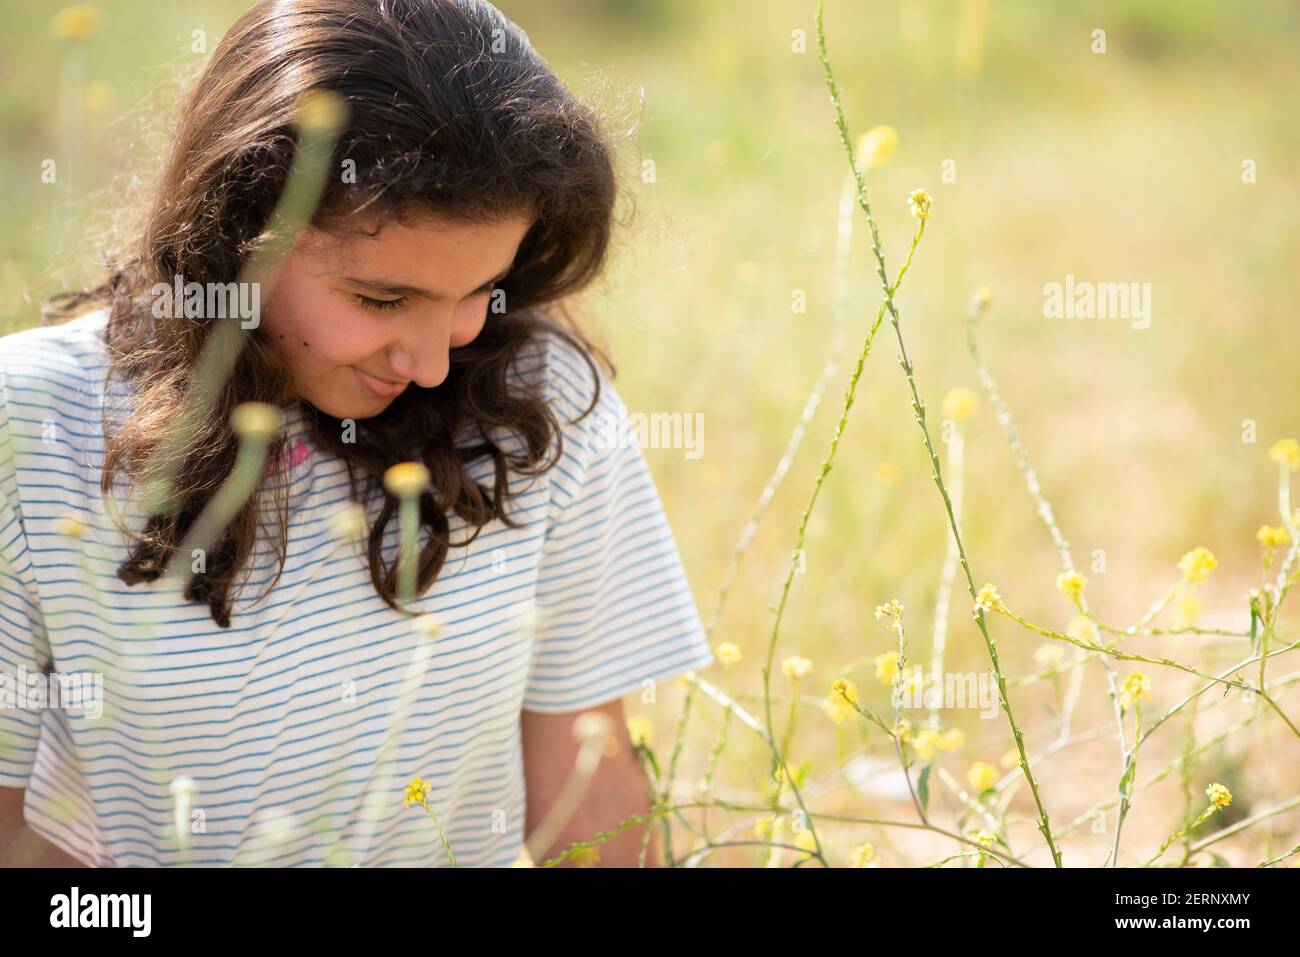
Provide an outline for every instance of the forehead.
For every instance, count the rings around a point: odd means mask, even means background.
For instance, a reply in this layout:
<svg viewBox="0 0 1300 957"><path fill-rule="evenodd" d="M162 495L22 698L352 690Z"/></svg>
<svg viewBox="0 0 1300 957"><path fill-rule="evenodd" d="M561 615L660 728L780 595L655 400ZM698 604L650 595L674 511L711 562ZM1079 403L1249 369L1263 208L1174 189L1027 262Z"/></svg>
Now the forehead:
<svg viewBox="0 0 1300 957"><path fill-rule="evenodd" d="M315 271L326 273L363 273L386 279L422 280L427 283L439 278L482 281L493 277L500 268L509 264L533 221L531 214L519 213L500 219L467 222L426 216L390 221L360 220L335 229L307 228L294 249L315 266Z"/></svg>

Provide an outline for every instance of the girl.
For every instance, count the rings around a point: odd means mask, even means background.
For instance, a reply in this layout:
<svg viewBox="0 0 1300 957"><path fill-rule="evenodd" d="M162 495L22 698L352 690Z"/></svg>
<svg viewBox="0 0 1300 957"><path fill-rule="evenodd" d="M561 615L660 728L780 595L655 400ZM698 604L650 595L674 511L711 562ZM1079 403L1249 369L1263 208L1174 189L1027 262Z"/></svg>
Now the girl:
<svg viewBox="0 0 1300 957"><path fill-rule="evenodd" d="M648 808L647 786L625 729L620 697L634 690L651 707L657 682L713 661L663 508L639 447L607 438L627 410L609 380L615 369L573 326L562 305L602 271L617 187L611 146L592 112L574 99L511 22L482 0L281 0L255 4L224 37L189 99L141 235L96 289L54 299L47 312L63 320L0 338L0 670L15 701L0 710L0 814L12 861L71 857L89 865L511 865L568 780L578 748L573 719L589 709L608 716L614 742L567 827L547 830L546 857ZM315 211L268 283L228 300L262 305L250 322L211 309L260 247L299 147L294 113L307 95L333 94L347 109ZM250 401L283 411L265 474L209 549L186 549L186 535L230 478L240 443L231 414ZM177 492L150 509L139 491L165 467L168 426L184 419L203 346L220 324L239 322L239 352L207 418L191 424L174 459ZM417 594L409 609L398 600L399 502L383 481L390 466L414 460L428 469L420 500ZM638 826L600 848L603 864L636 864L644 834ZM55 700L60 681L93 677L73 704Z"/></svg>

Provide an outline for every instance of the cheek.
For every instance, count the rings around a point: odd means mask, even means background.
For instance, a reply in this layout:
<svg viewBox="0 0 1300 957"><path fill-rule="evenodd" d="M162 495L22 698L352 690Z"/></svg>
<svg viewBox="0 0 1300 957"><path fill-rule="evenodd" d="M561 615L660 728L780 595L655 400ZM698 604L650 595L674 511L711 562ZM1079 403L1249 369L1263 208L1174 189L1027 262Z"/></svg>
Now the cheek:
<svg viewBox="0 0 1300 957"><path fill-rule="evenodd" d="M268 310L267 331L282 350L299 376L322 375L341 365L350 365L372 354L379 347L370 341L379 341L369 333L373 324L362 317L355 317L338 296L309 283L296 283L291 281L277 287L272 308Z"/></svg>

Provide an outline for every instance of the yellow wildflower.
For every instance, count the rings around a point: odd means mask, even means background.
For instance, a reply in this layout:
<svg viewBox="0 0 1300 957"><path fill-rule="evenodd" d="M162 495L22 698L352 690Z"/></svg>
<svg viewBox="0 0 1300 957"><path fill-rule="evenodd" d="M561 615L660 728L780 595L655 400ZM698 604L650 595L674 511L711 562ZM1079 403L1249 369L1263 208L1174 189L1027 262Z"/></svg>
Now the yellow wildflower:
<svg viewBox="0 0 1300 957"><path fill-rule="evenodd" d="M1275 442L1268 453L1270 460L1286 465L1290 471L1300 470L1300 442L1293 438L1286 438Z"/></svg>
<svg viewBox="0 0 1300 957"><path fill-rule="evenodd" d="M980 830L973 835L974 839L983 847L991 847L996 841L995 836L985 830Z"/></svg>
<svg viewBox="0 0 1300 957"><path fill-rule="evenodd" d="M1005 752L1000 761L1001 766L1008 770L1018 765L1020 758L1019 753L1014 747Z"/></svg>
<svg viewBox="0 0 1300 957"><path fill-rule="evenodd" d="M592 846L581 848L574 852L570 857L576 867L580 868L597 867L600 861L600 853L598 847Z"/></svg>
<svg viewBox="0 0 1300 957"><path fill-rule="evenodd" d="M874 850L874 846L870 843L865 843L856 847L851 851L850 858L850 867L859 868L873 866Z"/></svg>
<svg viewBox="0 0 1300 957"><path fill-rule="evenodd" d="M996 587L991 583L986 583L977 593L973 611L977 614L981 611L1006 611L1006 607Z"/></svg>
<svg viewBox="0 0 1300 957"><path fill-rule="evenodd" d="M104 81L88 81L83 91L83 103L88 111L97 112L109 106L113 98L113 88Z"/></svg>
<svg viewBox="0 0 1300 957"><path fill-rule="evenodd" d="M83 521L75 516L70 515L59 518L55 524L56 531L61 535L72 538L79 538L87 531L87 525Z"/></svg>
<svg viewBox="0 0 1300 957"><path fill-rule="evenodd" d="M821 706L823 711L831 721L838 725L842 724L844 720L856 713L852 706L841 697L831 696L822 700Z"/></svg>
<svg viewBox="0 0 1300 957"><path fill-rule="evenodd" d="M416 497L429 487L431 476L426 466L418 462L408 461L396 464L388 468L383 475L383 484L390 494L400 497Z"/></svg>
<svg viewBox="0 0 1300 957"><path fill-rule="evenodd" d="M1134 671L1127 674L1121 682L1120 691L1121 704L1126 708L1143 699L1151 700L1150 687L1150 680L1143 673Z"/></svg>
<svg viewBox="0 0 1300 957"><path fill-rule="evenodd" d="M831 694L823 701L823 709L836 724L840 724L845 718L857 714L852 703L857 701L857 689L852 682L842 678L836 680L831 687Z"/></svg>
<svg viewBox="0 0 1300 957"><path fill-rule="evenodd" d="M1059 667L1064 657L1064 652L1060 645L1055 643L1047 643L1038 647L1034 653L1034 661L1040 668L1053 670Z"/></svg>
<svg viewBox="0 0 1300 957"><path fill-rule="evenodd" d="M281 428L283 413L280 408L270 403L250 402L239 403L230 414L230 426L239 438L249 441L268 441Z"/></svg>
<svg viewBox="0 0 1300 957"><path fill-rule="evenodd" d="M1076 571L1064 571L1058 574L1056 581L1056 587L1073 602L1077 603L1087 583L1087 579Z"/></svg>
<svg viewBox="0 0 1300 957"><path fill-rule="evenodd" d="M367 516L364 507L356 502L348 502L333 512L328 521L328 528L333 536L344 541L354 541L360 539L367 531Z"/></svg>
<svg viewBox="0 0 1300 957"><path fill-rule="evenodd" d="M613 719L607 714L601 711L587 711L582 713L573 721L571 729L574 739L585 745L599 743L603 747L608 746L614 736L615 724Z"/></svg>
<svg viewBox="0 0 1300 957"><path fill-rule="evenodd" d="M644 744L648 747L653 737L653 723L646 717L639 715L631 715L626 718L626 725L630 739L634 745Z"/></svg>
<svg viewBox="0 0 1300 957"><path fill-rule="evenodd" d="M976 289L971 295L969 302L969 312L972 317L977 317L990 307L992 300L992 292L987 286Z"/></svg>
<svg viewBox="0 0 1300 957"><path fill-rule="evenodd" d="M1220 783L1211 783L1207 788L1206 792L1213 806L1221 808L1225 808L1229 806L1232 800L1232 795L1228 788Z"/></svg>
<svg viewBox="0 0 1300 957"><path fill-rule="evenodd" d="M940 750L948 751L952 751L962 747L965 743L965 738L963 733L960 728L954 727L942 732L938 737L937 744Z"/></svg>
<svg viewBox="0 0 1300 957"><path fill-rule="evenodd" d="M959 422L970 418L976 411L978 407L978 398L973 391L963 388L951 389L945 396L942 405L942 411L944 416Z"/></svg>
<svg viewBox="0 0 1300 957"><path fill-rule="evenodd" d="M301 95L297 103L297 122L302 130L321 131L332 131L341 128L346 121L348 113L348 105L343 96L333 91L324 89L312 89Z"/></svg>
<svg viewBox="0 0 1300 957"><path fill-rule="evenodd" d="M63 39L85 39L97 31L101 18L101 12L98 8L88 5L71 5L58 10L51 22L51 29L54 35Z"/></svg>
<svg viewBox="0 0 1300 957"><path fill-rule="evenodd" d="M798 656L790 656L783 661L782 666L782 670L792 681L796 681L806 676L811 671L813 666L811 661L806 658Z"/></svg>
<svg viewBox="0 0 1300 957"><path fill-rule="evenodd" d="M403 807L407 809L412 803L423 805L426 801L428 795L431 791L432 785L421 778L415 778L406 786Z"/></svg>
<svg viewBox="0 0 1300 957"><path fill-rule="evenodd" d="M888 686L892 684L899 674L897 651L893 651L877 656L874 660L876 678L884 685Z"/></svg>
<svg viewBox="0 0 1300 957"><path fill-rule="evenodd" d="M794 844L799 848L806 851L813 852L817 851L817 843L810 828L804 827L795 835Z"/></svg>
<svg viewBox="0 0 1300 957"><path fill-rule="evenodd" d="M909 206L913 216L923 223L927 221L930 214L932 202L931 198L924 189L916 189L909 195Z"/></svg>
<svg viewBox="0 0 1300 957"><path fill-rule="evenodd" d="M415 629L426 638L435 639L442 635L444 628L442 620L437 616L431 613L425 613L415 618Z"/></svg>
<svg viewBox="0 0 1300 957"><path fill-rule="evenodd" d="M737 663L741 660L742 656L741 650L738 645L732 642L722 642L715 649L718 661L725 666L729 666Z"/></svg>
<svg viewBox="0 0 1300 957"><path fill-rule="evenodd" d="M1098 630L1094 622L1084 616L1080 615L1073 618L1067 628L1067 635L1072 638L1085 644L1094 645L1100 645L1100 639Z"/></svg>
<svg viewBox="0 0 1300 957"><path fill-rule="evenodd" d="M1285 545L1289 540L1289 535L1284 527L1263 525L1257 531L1257 541L1263 547L1272 549Z"/></svg>
<svg viewBox="0 0 1300 957"><path fill-rule="evenodd" d="M997 781L999 776L996 768L984 761L977 761L972 764L967 773L967 781L974 790L981 792L993 786Z"/></svg>
<svg viewBox="0 0 1300 957"><path fill-rule="evenodd" d="M911 725L907 719L900 719L897 723L894 729L895 734L900 742L904 743L908 743L912 740Z"/></svg>
<svg viewBox="0 0 1300 957"><path fill-rule="evenodd" d="M914 737L912 744L918 755L924 760L928 760L933 757L938 747L939 733L929 728L922 728Z"/></svg>
<svg viewBox="0 0 1300 957"><path fill-rule="evenodd" d="M857 146L857 154L860 160L860 165L868 167L878 167L886 164L895 152L898 141L898 134L891 126L875 126L860 137Z"/></svg>
<svg viewBox="0 0 1300 957"><path fill-rule="evenodd" d="M768 840L772 833L774 824L776 819L774 815L769 814L760 817L756 820L753 826L753 832L756 837L761 840Z"/></svg>
<svg viewBox="0 0 1300 957"><path fill-rule="evenodd" d="M897 626L901 623L903 607L897 599L892 599L889 603L876 606L875 611L875 616L877 620L888 618L891 627Z"/></svg>
<svg viewBox="0 0 1300 957"><path fill-rule="evenodd" d="M1203 546L1198 546L1184 555L1179 563L1179 567L1182 571L1186 582L1190 584L1198 584L1205 581L1211 571L1218 566L1217 560L1211 551Z"/></svg>

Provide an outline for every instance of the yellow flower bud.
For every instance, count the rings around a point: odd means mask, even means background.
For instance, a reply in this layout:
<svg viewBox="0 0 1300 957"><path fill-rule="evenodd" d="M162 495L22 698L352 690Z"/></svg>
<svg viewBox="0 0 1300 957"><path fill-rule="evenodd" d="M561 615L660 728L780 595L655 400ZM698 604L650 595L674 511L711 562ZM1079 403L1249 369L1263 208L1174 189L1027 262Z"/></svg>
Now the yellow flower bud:
<svg viewBox="0 0 1300 957"><path fill-rule="evenodd" d="M360 538L365 534L367 516L364 508L356 502L349 502L344 505L334 512L328 521L329 530L336 538L346 541L352 541Z"/></svg>
<svg viewBox="0 0 1300 957"><path fill-rule="evenodd" d="M347 103L340 94L327 90L317 89L306 92L299 100L297 106L297 123L301 129L306 130L326 132L340 129L346 121L348 112Z"/></svg>
<svg viewBox="0 0 1300 957"><path fill-rule="evenodd" d="M916 189L909 195L909 206L913 216L923 223L928 219L931 211L932 199L924 189Z"/></svg>
<svg viewBox="0 0 1300 957"><path fill-rule="evenodd" d="M998 779L998 772L992 765L982 761L975 761L967 772L967 781L974 790L981 792L995 785Z"/></svg>
<svg viewBox="0 0 1300 957"><path fill-rule="evenodd" d="M1210 550L1202 546L1198 546L1184 555L1179 563L1179 568L1184 572L1184 580L1190 584L1197 584L1205 581L1211 571L1218 566L1217 560Z"/></svg>
<svg viewBox="0 0 1300 957"><path fill-rule="evenodd" d="M862 166L869 167L877 167L885 165L895 152L898 140L897 132L891 127L882 125L872 128L859 138L856 151Z"/></svg>
<svg viewBox="0 0 1300 957"><path fill-rule="evenodd" d="M98 8L85 4L68 6L58 10L51 22L52 33L57 37L64 39L86 39L97 31L101 18L101 12Z"/></svg>
<svg viewBox="0 0 1300 957"><path fill-rule="evenodd" d="M1076 571L1064 571L1058 574L1056 581L1056 587L1073 602L1078 602L1087 582L1086 578Z"/></svg>
<svg viewBox="0 0 1300 957"><path fill-rule="evenodd" d="M1293 438L1286 438L1275 442L1268 453L1271 460L1287 466L1290 471L1300 470L1300 442Z"/></svg>
<svg viewBox="0 0 1300 957"><path fill-rule="evenodd" d="M649 747L653 736L653 725L649 718L638 715L627 716L626 723L629 737L634 745L644 744Z"/></svg>
<svg viewBox="0 0 1300 957"><path fill-rule="evenodd" d="M1232 795L1228 788L1221 784L1216 782L1208 786L1206 790L1207 795L1214 806L1220 808L1225 808L1229 806L1232 800Z"/></svg>
<svg viewBox="0 0 1300 957"><path fill-rule="evenodd" d="M383 477L384 486L392 495L404 498L419 497L430 485L431 477L427 467L418 462L409 461L393 465L386 470Z"/></svg>
<svg viewBox="0 0 1300 957"><path fill-rule="evenodd" d="M945 395L942 406L943 416L959 422L968 419L978 410L978 398L973 391L964 388L952 389Z"/></svg>
<svg viewBox="0 0 1300 957"><path fill-rule="evenodd" d="M809 659L798 656L792 656L787 658L783 661L782 668L783 672L792 680L796 681L806 676L812 669L813 665Z"/></svg>
<svg viewBox="0 0 1300 957"><path fill-rule="evenodd" d="M718 661L725 666L729 666L738 663L742 657L741 649L735 643L729 642L723 642L717 646L715 650Z"/></svg>
<svg viewBox="0 0 1300 957"><path fill-rule="evenodd" d="M262 402L243 402L236 406L230 417L231 428L241 440L250 441L267 442L277 433L281 426L283 417L283 411L275 405Z"/></svg>

